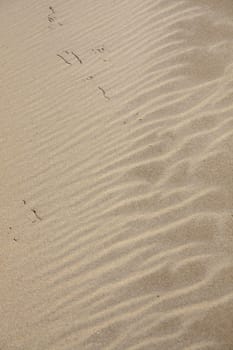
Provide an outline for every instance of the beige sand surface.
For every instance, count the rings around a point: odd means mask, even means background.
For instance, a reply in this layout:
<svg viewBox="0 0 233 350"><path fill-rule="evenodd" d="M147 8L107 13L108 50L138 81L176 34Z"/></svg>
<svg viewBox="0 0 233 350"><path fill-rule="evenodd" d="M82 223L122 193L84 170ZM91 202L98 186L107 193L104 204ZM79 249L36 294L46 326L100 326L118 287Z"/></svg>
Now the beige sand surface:
<svg viewBox="0 0 233 350"><path fill-rule="evenodd" d="M231 0L0 0L0 121L1 206L0 212L0 350L233 350L233 4Z"/></svg>

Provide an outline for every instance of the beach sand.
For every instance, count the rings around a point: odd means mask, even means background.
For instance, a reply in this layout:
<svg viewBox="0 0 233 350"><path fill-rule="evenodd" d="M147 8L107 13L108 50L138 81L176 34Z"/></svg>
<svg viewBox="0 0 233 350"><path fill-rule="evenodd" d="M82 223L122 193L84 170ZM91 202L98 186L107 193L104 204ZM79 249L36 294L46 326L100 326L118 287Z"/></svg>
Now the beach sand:
<svg viewBox="0 0 233 350"><path fill-rule="evenodd" d="M0 350L233 350L233 21L233 4L231 0L117 0L39 0L1 0L0 5L0 50L1 54L0 133L1 196L0 217Z"/></svg>

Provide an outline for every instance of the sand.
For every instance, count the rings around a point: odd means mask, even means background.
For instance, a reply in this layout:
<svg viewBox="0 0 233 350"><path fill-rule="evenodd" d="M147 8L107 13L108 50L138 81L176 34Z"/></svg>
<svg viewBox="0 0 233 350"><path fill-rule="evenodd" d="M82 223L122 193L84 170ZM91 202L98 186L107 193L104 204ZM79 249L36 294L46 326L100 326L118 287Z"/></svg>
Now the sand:
<svg viewBox="0 0 233 350"><path fill-rule="evenodd" d="M1 0L0 5L0 50L1 54L0 133L1 195L0 218L0 350L233 350L233 92L233 0L117 0L39 0Z"/></svg>

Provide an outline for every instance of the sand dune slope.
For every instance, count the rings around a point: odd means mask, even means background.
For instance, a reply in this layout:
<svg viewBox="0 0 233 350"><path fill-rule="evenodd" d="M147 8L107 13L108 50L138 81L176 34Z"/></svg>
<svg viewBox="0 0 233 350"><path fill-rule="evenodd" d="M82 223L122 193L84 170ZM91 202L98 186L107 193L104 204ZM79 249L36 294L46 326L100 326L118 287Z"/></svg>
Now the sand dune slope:
<svg viewBox="0 0 233 350"><path fill-rule="evenodd" d="M2 1L0 5L0 43L1 57L0 132L1 196L0 219L1 236L0 259L0 349L9 350L125 350L233 350L233 78L233 5L231 0L143 0L99 0L42 0Z"/></svg>

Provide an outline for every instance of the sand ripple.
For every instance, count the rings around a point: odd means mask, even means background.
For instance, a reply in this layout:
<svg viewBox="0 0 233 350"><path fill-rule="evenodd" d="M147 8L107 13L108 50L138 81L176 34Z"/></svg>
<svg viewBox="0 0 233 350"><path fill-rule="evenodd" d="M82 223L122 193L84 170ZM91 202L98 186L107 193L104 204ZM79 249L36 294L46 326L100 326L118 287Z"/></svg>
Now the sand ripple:
<svg viewBox="0 0 233 350"><path fill-rule="evenodd" d="M1 349L133 350L233 350L233 239L233 156L233 62L232 21L233 5L231 1L199 0L110 1L106 0L32 1L2 1L0 8L1 91L1 213L1 309L0 345Z"/></svg>

